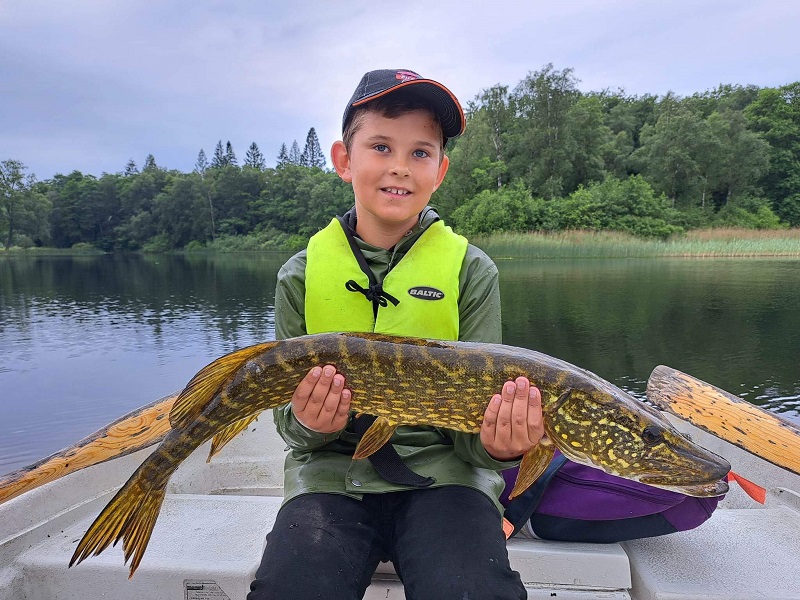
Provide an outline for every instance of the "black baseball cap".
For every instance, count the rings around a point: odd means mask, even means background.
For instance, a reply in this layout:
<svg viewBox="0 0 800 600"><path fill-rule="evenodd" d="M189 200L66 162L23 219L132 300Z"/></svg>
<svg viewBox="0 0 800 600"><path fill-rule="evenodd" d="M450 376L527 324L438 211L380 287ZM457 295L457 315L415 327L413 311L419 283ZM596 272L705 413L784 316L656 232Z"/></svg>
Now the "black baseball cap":
<svg viewBox="0 0 800 600"><path fill-rule="evenodd" d="M344 131L354 108L401 89L408 90L430 105L441 124L445 139L456 137L462 134L467 123L460 104L454 94L439 82L424 78L416 72L405 69L386 69L370 71L363 76L345 110L342 125Z"/></svg>

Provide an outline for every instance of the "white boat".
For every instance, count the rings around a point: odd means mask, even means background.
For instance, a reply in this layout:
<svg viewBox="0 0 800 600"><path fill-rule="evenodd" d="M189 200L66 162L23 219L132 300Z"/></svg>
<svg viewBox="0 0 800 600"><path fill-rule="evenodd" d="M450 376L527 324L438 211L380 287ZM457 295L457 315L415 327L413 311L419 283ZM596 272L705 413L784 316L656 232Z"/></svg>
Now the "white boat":
<svg viewBox="0 0 800 600"><path fill-rule="evenodd" d="M106 598L117 600L233 600L245 598L282 499L284 445L267 413L207 464L208 442L183 463L169 483L168 493L142 563L131 580L120 547L110 548L74 567L67 567L77 544L95 517L155 445L83 468L80 448L92 445L96 457L117 454L119 437L134 440L162 428L171 399L164 399L141 420L127 419L116 429L104 431L74 447L0 481L0 600L88 600ZM520 574L531 599L670 600L684 599L731 600L800 600L800 475L774 465L673 416L669 418L703 446L729 459L735 471L767 489L765 505L757 504L735 484L711 519L695 530L617 544L566 543L514 537L507 542L512 565ZM364 598L371 600L403 600L403 588L389 562L380 566ZM5 502L2 492L16 489Z"/></svg>

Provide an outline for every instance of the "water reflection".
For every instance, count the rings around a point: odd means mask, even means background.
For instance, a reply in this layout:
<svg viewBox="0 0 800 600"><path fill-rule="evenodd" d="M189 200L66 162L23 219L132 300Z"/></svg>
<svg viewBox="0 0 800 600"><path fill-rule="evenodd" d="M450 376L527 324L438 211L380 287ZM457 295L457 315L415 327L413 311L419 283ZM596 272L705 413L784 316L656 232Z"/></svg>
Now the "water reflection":
<svg viewBox="0 0 800 600"><path fill-rule="evenodd" d="M129 411L181 388L196 371L218 356L244 346L274 337L273 302L275 275L285 256L207 257L165 257L105 256L101 257L17 258L0 262L0 473L18 468L69 445Z"/></svg>
<svg viewBox="0 0 800 600"><path fill-rule="evenodd" d="M785 413L788 417L798 417L800 384L800 262L773 260L660 260L500 261L504 316L504 337L507 343L531 347L580 365L642 396L650 373L657 364L666 364L712 383L750 401Z"/></svg>
<svg viewBox="0 0 800 600"><path fill-rule="evenodd" d="M129 411L182 387L199 368L226 352L274 337L273 303L276 272L288 255L228 255L220 256L136 256L0 258L0 474L18 468L69 445ZM587 368L642 397L651 370L659 363L681 369L763 406L795 418L800 410L800 261L646 260L520 261L499 261L506 343L534 348Z"/></svg>

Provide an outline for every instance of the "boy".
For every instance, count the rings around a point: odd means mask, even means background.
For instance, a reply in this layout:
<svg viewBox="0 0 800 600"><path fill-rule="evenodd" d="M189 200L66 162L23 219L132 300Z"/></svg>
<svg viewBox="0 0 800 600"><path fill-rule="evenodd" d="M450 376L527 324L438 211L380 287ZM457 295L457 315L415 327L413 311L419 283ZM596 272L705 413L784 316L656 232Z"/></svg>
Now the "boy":
<svg viewBox="0 0 800 600"><path fill-rule="evenodd" d="M268 542L248 599L361 599L379 562L392 560L409 600L511 599L528 597L517 573L510 568L501 523L502 470L513 466L543 435L540 393L524 377L508 383L489 402L479 435L427 427L400 427L387 446L368 460L352 461L353 451L370 418L349 413L351 395L341 374L331 365L321 365L311 370L295 391L291 404L275 411L276 426L291 450L285 464L285 499ZM291 258L279 272L275 304L277 338L329 331L369 331L431 338L499 342L501 337L497 269L486 255L444 226L428 202L445 177L450 160L443 153L447 139L462 134L466 122L456 97L441 84L407 70L382 70L365 73L343 115L343 139L332 146L332 161L339 176L354 187L355 207L310 239L308 249Z"/></svg>

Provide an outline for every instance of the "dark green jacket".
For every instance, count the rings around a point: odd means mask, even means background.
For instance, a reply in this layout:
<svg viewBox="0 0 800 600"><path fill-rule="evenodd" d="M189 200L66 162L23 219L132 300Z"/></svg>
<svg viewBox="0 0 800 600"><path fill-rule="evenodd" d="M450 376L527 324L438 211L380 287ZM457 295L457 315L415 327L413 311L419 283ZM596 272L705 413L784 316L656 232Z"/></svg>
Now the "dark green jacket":
<svg viewBox="0 0 800 600"><path fill-rule="evenodd" d="M351 423L341 432L326 435L311 431L297 422L288 404L274 411L277 428L290 450L285 462L284 501L301 494L315 492L341 493L357 497L365 493L379 493L410 488L386 482L372 467L368 460L353 461L352 457L357 441ZM434 486L463 485L482 491L502 510L498 500L505 483L498 471L515 466L518 462L499 462L490 457L481 443L479 435L428 427L400 426L390 441L409 467L419 474L436 480ZM469 244L459 277L459 340L497 343L501 341L500 301L497 269L489 257L478 248ZM275 303L276 337L282 339L306 334L304 311L306 253L302 251L291 258L279 271ZM427 208L421 213L418 225L391 250L376 248L356 239L378 281L399 261L425 228L439 218L433 209Z"/></svg>

